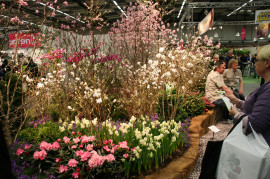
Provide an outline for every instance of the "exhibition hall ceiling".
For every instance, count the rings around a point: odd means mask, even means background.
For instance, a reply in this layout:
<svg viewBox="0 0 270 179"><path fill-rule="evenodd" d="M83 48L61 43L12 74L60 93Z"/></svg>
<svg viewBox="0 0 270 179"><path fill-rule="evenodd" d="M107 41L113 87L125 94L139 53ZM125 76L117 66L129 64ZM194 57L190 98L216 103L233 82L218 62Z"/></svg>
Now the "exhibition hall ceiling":
<svg viewBox="0 0 270 179"><path fill-rule="evenodd" d="M68 24L72 29L71 22L74 21L82 27L87 25L89 20L89 16L95 17L98 12L100 16L107 24L111 24L121 18L122 13L124 8L129 6L130 2L135 3L137 0L49 0L45 1L33 0L0 0L0 6L3 2L7 10L2 12L0 19L17 17L26 23L21 24L22 28L31 23L38 25L42 24L49 25L53 25L56 27L63 25L67 26ZM269 9L270 5L270 0L239 0L237 1L219 0L156 0L160 7L172 12L169 14L164 16L163 21L170 23L176 23L180 24L182 23L199 22L214 8L214 21L220 23L236 25L239 23L250 23L254 21L255 17L255 11L260 10ZM5 29L3 19L0 24L0 30ZM98 20L94 19L94 26L98 26L99 24ZM18 2L22 3L26 1L27 5L19 5ZM182 6L183 5L181 13L179 13ZM56 9L58 5L60 9ZM241 5L241 9L237 10Z"/></svg>

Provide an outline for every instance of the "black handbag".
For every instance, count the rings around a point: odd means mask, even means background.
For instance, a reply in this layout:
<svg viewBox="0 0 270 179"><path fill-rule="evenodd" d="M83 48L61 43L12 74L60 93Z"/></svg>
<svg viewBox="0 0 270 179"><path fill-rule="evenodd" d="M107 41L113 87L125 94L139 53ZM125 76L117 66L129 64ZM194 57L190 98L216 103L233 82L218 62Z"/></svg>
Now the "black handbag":
<svg viewBox="0 0 270 179"><path fill-rule="evenodd" d="M201 172L199 178L200 179L215 179L216 171L220 155L224 139L220 141L208 141L206 148L205 153L203 157L201 168ZM239 120L234 121L234 125L231 129L227 135L228 136L239 123L246 115L242 115Z"/></svg>

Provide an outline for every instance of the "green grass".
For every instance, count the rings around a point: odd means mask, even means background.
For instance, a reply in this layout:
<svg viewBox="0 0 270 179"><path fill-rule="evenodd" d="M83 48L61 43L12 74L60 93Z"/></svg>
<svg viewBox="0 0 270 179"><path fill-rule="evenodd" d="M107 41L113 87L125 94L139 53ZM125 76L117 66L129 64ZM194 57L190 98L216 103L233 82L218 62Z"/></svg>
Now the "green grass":
<svg viewBox="0 0 270 179"><path fill-rule="evenodd" d="M243 82L246 83L260 83L261 82L261 78L258 79L258 77L254 78L253 77L253 73L251 76L247 77L243 77Z"/></svg>

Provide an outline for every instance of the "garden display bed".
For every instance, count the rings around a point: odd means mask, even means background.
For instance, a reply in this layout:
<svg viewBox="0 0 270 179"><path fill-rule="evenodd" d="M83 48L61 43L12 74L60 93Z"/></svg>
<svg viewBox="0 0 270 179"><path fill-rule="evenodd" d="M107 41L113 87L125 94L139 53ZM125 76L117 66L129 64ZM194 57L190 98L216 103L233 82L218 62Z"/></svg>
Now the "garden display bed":
<svg viewBox="0 0 270 179"><path fill-rule="evenodd" d="M149 175L142 178L149 179L161 179L165 178L168 179L172 179L187 178L194 168L198 157L199 151L199 140L201 136L205 135L208 131L208 127L214 124L214 112L211 110L206 113L206 114L194 117L191 122L189 129L190 135L190 142L191 146L185 151L183 155L176 159L172 159L172 161L165 167Z"/></svg>

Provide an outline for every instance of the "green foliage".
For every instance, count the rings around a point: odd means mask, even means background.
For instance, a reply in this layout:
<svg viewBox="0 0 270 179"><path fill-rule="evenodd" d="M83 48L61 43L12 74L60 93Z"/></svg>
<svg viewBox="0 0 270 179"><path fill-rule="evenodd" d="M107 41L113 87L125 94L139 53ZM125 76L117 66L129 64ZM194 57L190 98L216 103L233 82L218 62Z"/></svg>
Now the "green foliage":
<svg viewBox="0 0 270 179"><path fill-rule="evenodd" d="M39 143L43 141L52 142L58 139L59 138L63 137L64 134L59 132L59 125L53 122L48 122L43 125L39 125L37 128L33 127L29 127L24 129L19 132L18 137L21 139L30 143L33 142Z"/></svg>
<svg viewBox="0 0 270 179"><path fill-rule="evenodd" d="M245 49L242 50L238 49L233 49L233 54L240 56L244 54L246 54L250 52L249 50ZM229 50L232 50L229 48L224 48L219 50L220 55L224 55L223 56L227 55Z"/></svg>
<svg viewBox="0 0 270 179"><path fill-rule="evenodd" d="M165 120L169 120L172 113L175 109L176 107L176 113L175 118L174 120L178 122L178 121L182 121L182 122L188 117L196 116L202 114L205 108L205 105L203 101L201 93L197 94L185 95L184 97L176 94L173 90L172 94L165 94L163 97L162 94L159 98L159 103L158 105L157 112L160 116L164 118L165 116Z"/></svg>

